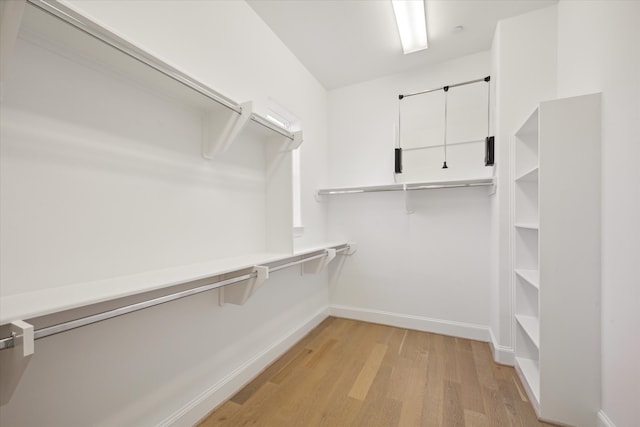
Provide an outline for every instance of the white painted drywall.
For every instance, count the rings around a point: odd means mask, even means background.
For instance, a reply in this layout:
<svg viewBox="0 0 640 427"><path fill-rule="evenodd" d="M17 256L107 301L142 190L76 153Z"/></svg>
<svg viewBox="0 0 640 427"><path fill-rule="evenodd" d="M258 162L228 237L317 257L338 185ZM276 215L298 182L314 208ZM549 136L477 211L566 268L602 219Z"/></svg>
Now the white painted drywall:
<svg viewBox="0 0 640 427"><path fill-rule="evenodd" d="M464 324L465 333L480 327L486 340L489 320L490 227L490 200L486 187L467 189L453 189L413 192L410 196L415 213L407 215L402 193L371 193L328 197L330 239L342 238L359 243L359 249L331 284L331 304L342 307L342 314L387 312L397 320L415 319L414 327L435 328L447 332L445 325ZM421 90L474 79L488 75L490 57L487 51L419 71L392 76L334 90L329 92L330 132L330 169L327 185L331 187L393 183L393 126L397 122L398 94ZM449 171L453 174L465 174L451 165ZM483 156L479 156L478 162L483 163Z"/></svg>
<svg viewBox="0 0 640 427"><path fill-rule="evenodd" d="M508 352L513 350L515 344L513 338L514 319L512 309L513 303L511 259L510 200L510 151L511 137L529 116L541 101L553 99L556 94L557 6L553 6L504 20L499 22L492 48L492 75L495 75L496 93L495 116L496 114L496 173L498 177L497 193L492 206L493 215L492 232L497 245L494 249L492 280L492 318L491 329L496 340L494 344Z"/></svg>
<svg viewBox="0 0 640 427"><path fill-rule="evenodd" d="M199 114L157 96L59 58L42 59L29 47L18 52L24 66L17 70L21 91L14 94L9 84L4 98L14 106L3 119L2 158L2 292L15 292L132 273L262 248L266 235L265 200L251 196L264 194L264 152L251 141L241 141L226 158L226 163L201 159ZM156 425L184 413L189 424L212 408L205 405L188 410L201 401L214 405L240 385L286 347L275 345L323 317L328 303L327 274L301 276L296 268L275 273L244 306L218 306L217 292L200 295L37 341L35 353L10 402L0 408L1 425L85 426L90 425ZM296 242L297 247L319 244L325 239L325 208L314 201L313 192L326 177L326 92L244 2L167 1L163 2L76 1L70 4L236 101L254 100L259 113L271 96L302 120L305 141L302 147L305 236ZM80 94L72 88L86 80L94 89ZM236 204L235 211L215 207ZM45 90L46 96L35 97L37 90ZM29 78L34 87L25 90Z"/></svg>
<svg viewBox="0 0 640 427"><path fill-rule="evenodd" d="M602 409L615 426L640 425L640 335L638 331L640 327L640 226L638 222L640 215L640 169L637 165L640 161L640 51L640 3L635 1L561 1L558 6L558 96L562 97L602 91L602 397Z"/></svg>
<svg viewBox="0 0 640 427"><path fill-rule="evenodd" d="M329 119L330 125L329 132L329 172L325 186L331 187L385 184L394 182L394 168L395 128L398 122L398 95L486 77L489 73L489 52L478 53L417 71L395 75L329 91ZM457 168L453 162L446 171L449 176L464 177L468 170ZM435 162L442 166L442 154L438 151ZM484 159L482 149L478 163L483 164ZM435 171L431 178L444 176Z"/></svg>

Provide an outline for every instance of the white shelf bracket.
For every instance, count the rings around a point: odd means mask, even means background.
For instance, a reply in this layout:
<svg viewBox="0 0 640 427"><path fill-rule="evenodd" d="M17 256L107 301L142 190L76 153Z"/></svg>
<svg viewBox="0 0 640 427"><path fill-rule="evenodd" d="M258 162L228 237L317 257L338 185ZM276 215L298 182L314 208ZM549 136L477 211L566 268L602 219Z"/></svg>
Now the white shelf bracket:
<svg viewBox="0 0 640 427"><path fill-rule="evenodd" d="M34 326L21 320L12 322L10 326L10 329L15 341L15 349L20 352L22 357L26 357L31 356L34 352Z"/></svg>
<svg viewBox="0 0 640 427"><path fill-rule="evenodd" d="M293 132L293 135L294 139L290 141L287 149L291 151L296 149L300 147L303 141L303 134L301 130Z"/></svg>
<svg viewBox="0 0 640 427"><path fill-rule="evenodd" d="M269 277L269 270L268 266L254 266L254 271L258 275L254 278L218 288L219 292L219 305L223 306L227 303L238 305L244 305L246 302L253 294Z"/></svg>
<svg viewBox="0 0 640 427"><path fill-rule="evenodd" d="M405 182L403 185L403 193L405 205L405 212L408 214L413 214L414 212L412 201L407 188L407 184Z"/></svg>
<svg viewBox="0 0 640 427"><path fill-rule="evenodd" d="M334 248L327 249L324 257L312 260L304 263L303 268L303 272L307 274L318 274L334 259L336 255L336 251Z"/></svg>
<svg viewBox="0 0 640 427"><path fill-rule="evenodd" d="M10 324L11 334L14 340L14 346L6 351L0 359L0 378L3 378L0 382L0 406L9 402L34 352L34 326L24 321L15 321Z"/></svg>
<svg viewBox="0 0 640 427"><path fill-rule="evenodd" d="M494 176L492 184L489 186L488 193L489 196L495 195L497 191L497 185L495 177Z"/></svg>
<svg viewBox="0 0 640 427"><path fill-rule="evenodd" d="M248 121L253 111L252 102L251 101L240 104L241 110L240 114L232 111L226 116L226 120L221 121L220 116L221 112L208 112L205 117L203 123L203 156L208 159L213 159L215 156L228 150Z"/></svg>

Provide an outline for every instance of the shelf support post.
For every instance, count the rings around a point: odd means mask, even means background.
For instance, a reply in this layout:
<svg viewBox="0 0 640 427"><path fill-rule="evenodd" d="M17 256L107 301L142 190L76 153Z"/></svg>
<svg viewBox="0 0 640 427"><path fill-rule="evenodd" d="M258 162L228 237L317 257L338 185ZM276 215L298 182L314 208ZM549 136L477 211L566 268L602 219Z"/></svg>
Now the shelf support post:
<svg viewBox="0 0 640 427"><path fill-rule="evenodd" d="M203 125L203 156L208 159L212 159L218 154L225 152L230 147L249 119L253 111L252 102L250 101L240 105L242 111L239 115L235 112L231 112L224 122L221 123L218 118L220 113L212 112L207 113Z"/></svg>
<svg viewBox="0 0 640 427"><path fill-rule="evenodd" d="M411 201L411 197L408 190L407 185L405 182L403 185L403 193L405 205L405 211L407 214L411 214L415 212Z"/></svg>
<svg viewBox="0 0 640 427"><path fill-rule="evenodd" d="M324 257L309 261L303 264L303 273L318 274L325 267L335 258L336 254L336 249L334 248L327 249Z"/></svg>
<svg viewBox="0 0 640 427"><path fill-rule="evenodd" d="M227 303L238 305L244 305L246 302L253 294L269 277L269 266L254 266L254 272L257 273L256 277L243 282L236 283L218 288L219 290L219 305L223 306Z"/></svg>

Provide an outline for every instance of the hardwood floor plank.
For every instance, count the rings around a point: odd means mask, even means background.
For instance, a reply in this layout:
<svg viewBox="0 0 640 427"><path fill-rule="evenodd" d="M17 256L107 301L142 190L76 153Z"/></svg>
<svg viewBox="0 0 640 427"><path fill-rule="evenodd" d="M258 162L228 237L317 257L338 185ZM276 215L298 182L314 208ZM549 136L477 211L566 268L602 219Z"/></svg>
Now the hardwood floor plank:
<svg viewBox="0 0 640 427"><path fill-rule="evenodd" d="M442 340L444 345L445 363L445 379L449 381L460 382L458 371L457 361L456 354L456 337L444 336Z"/></svg>
<svg viewBox="0 0 640 427"><path fill-rule="evenodd" d="M423 408L421 414L422 426L433 427L442 426L443 421L444 403L444 393L445 381L444 376L445 366L444 353L437 350L439 341L438 337L432 337L432 345L429 355L426 382L426 388L424 396Z"/></svg>
<svg viewBox="0 0 640 427"><path fill-rule="evenodd" d="M466 427L490 427L488 418L485 414L465 409L464 412L464 419Z"/></svg>
<svg viewBox="0 0 640 427"><path fill-rule="evenodd" d="M527 427L552 426L538 421L514 369L494 363L488 344L435 334L331 317L324 321L246 386L202 421L201 427L236 427L241 426L282 427L347 427L411 427L418 426L441 427L467 426L476 427Z"/></svg>
<svg viewBox="0 0 640 427"><path fill-rule="evenodd" d="M297 366L305 364L308 359L310 358L313 353L313 349L304 348L295 355L285 366L269 379L269 382L273 383L278 384L282 383L292 372Z"/></svg>
<svg viewBox="0 0 640 427"><path fill-rule="evenodd" d="M321 363L327 359L327 355L336 344L338 340L332 339L328 339L316 352L310 355L306 364L307 367L312 368L317 367L317 365Z"/></svg>
<svg viewBox="0 0 640 427"><path fill-rule="evenodd" d="M461 385L454 381L446 380L444 386L444 396L443 419L443 425L453 427L462 427L465 425L464 412L461 399Z"/></svg>
<svg viewBox="0 0 640 427"><path fill-rule="evenodd" d="M461 396L463 408L478 413L484 414L485 412L481 389L478 377L476 363L472 351L469 340L464 340L456 339L457 347L456 355L457 361L458 372L462 386L461 391Z"/></svg>
<svg viewBox="0 0 640 427"><path fill-rule="evenodd" d="M493 375L492 362L493 364L492 357L488 344L474 341L471 344L473 356L479 383L481 387L497 390L498 386Z"/></svg>
<svg viewBox="0 0 640 427"><path fill-rule="evenodd" d="M279 386L275 384L267 382L260 387L237 411L225 417L218 417L218 410L214 412L200 424L200 427L204 426L209 427L233 427L247 425L251 420L256 419L262 416L261 412L272 395L278 390Z"/></svg>
<svg viewBox="0 0 640 427"><path fill-rule="evenodd" d="M214 427L220 425L236 414L242 407L242 405L229 400L215 410L215 415L212 414L203 421L199 426L202 427Z"/></svg>
<svg viewBox="0 0 640 427"><path fill-rule="evenodd" d="M398 426L418 426L421 424L422 410L424 403L424 397L426 390L427 377L424 368L412 366L404 372L406 372L406 379L404 383L405 386L400 399L396 399L402 402L400 418Z"/></svg>
<svg viewBox="0 0 640 427"><path fill-rule="evenodd" d="M388 347L382 344L376 344L370 354L365 364L348 394L348 396L360 400L364 400L374 379L377 374Z"/></svg>

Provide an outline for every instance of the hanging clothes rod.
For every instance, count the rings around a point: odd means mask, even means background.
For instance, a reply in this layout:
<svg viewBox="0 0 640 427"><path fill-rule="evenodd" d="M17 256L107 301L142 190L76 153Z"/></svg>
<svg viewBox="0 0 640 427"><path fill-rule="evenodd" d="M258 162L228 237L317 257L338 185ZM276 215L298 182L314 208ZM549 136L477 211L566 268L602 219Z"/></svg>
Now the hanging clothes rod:
<svg viewBox="0 0 640 427"><path fill-rule="evenodd" d="M402 100L403 98L417 95L440 91L440 90L447 91L452 88L466 85L480 82L484 81L485 82L490 82L490 76L486 76L488 77L473 80L454 84L428 90L422 91L406 94L400 94L398 99Z"/></svg>
<svg viewBox="0 0 640 427"><path fill-rule="evenodd" d="M400 191L407 191L433 189L455 188L466 187L489 186L495 185L493 178L481 178L475 179L449 181L417 182L413 183L393 184L376 186L322 189L318 190L317 195L336 195L379 192Z"/></svg>
<svg viewBox="0 0 640 427"><path fill-rule="evenodd" d="M146 52L73 10L58 1L48 0L27 0L31 5L63 21L90 36L110 46L133 59L147 66L215 102L239 114L243 113L242 108L235 102L211 89L170 65Z"/></svg>
<svg viewBox="0 0 640 427"><path fill-rule="evenodd" d="M209 291L217 288L252 279L257 277L258 273L254 270L253 272L222 280L216 281L208 284L140 302L124 306L111 310L83 317L69 321L37 329L34 332L34 340L46 337L106 320L194 295ZM320 249L314 252L309 256L300 255L290 257L284 260L296 259L294 261L288 262L270 267L277 262L274 262L264 264L269 268L269 272L273 272L296 265L327 256L327 250ZM0 350L11 348L15 346L16 335L11 336L0 340ZM337 253L343 252L349 250L349 244L342 244L334 247ZM315 253L322 251L321 255Z"/></svg>

